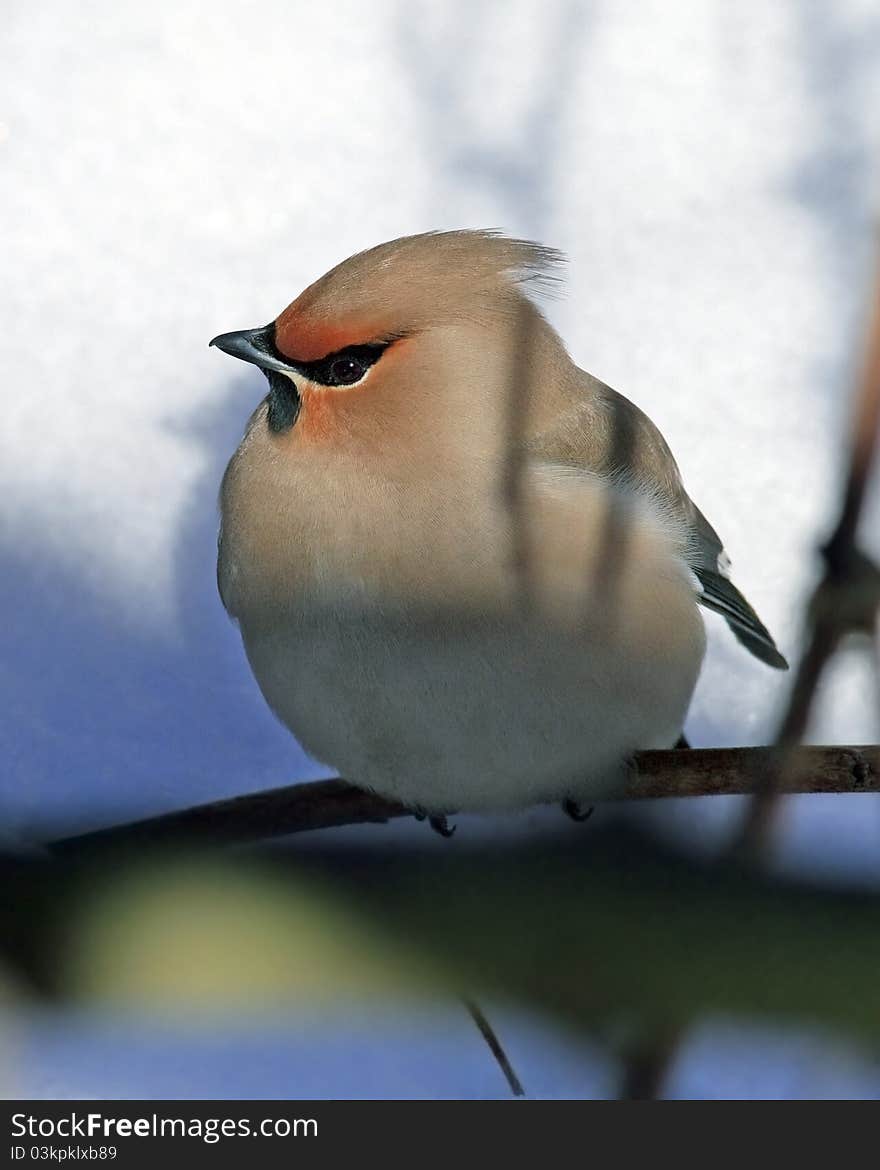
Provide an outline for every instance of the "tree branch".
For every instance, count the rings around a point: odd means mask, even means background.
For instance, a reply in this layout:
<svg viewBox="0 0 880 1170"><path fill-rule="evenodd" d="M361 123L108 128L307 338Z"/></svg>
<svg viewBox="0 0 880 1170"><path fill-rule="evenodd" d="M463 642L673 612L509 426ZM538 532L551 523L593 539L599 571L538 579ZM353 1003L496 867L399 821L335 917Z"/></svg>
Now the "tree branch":
<svg viewBox="0 0 880 1170"><path fill-rule="evenodd" d="M826 569L808 605L806 621L805 649L795 676L788 703L775 740L775 753L755 777L753 797L733 850L746 857L759 857L766 849L780 794L785 791L785 776L790 767L795 746L806 732L815 693L825 668L845 635L851 632L872 632L880 604L880 571L858 547L858 527L880 432L880 271L878 267L870 309L866 350L861 376L855 390L848 453L838 520L830 537L821 550Z"/></svg>
<svg viewBox="0 0 880 1170"><path fill-rule="evenodd" d="M412 814L404 807L337 779L288 786L200 805L156 817L56 840L49 847L56 853L93 847L192 842L245 843L304 831L386 821ZM637 754L627 787L617 799L633 800L752 793L758 769L770 766L775 755L774 748L741 748L650 751ZM880 793L880 745L856 746L801 747L795 751L779 790L788 793Z"/></svg>

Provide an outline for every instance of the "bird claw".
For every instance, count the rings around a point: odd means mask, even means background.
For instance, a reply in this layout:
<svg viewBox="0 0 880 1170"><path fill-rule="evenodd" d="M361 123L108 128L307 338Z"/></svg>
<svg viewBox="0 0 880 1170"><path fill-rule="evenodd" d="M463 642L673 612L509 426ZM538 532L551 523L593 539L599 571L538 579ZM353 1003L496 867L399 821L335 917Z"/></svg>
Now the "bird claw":
<svg viewBox="0 0 880 1170"><path fill-rule="evenodd" d="M455 834L456 826L449 825L445 814L431 815L421 809L417 808L412 811L412 815L417 821L421 822L427 819L430 826L435 832L446 839L450 838Z"/></svg>
<svg viewBox="0 0 880 1170"><path fill-rule="evenodd" d="M576 801L571 798L566 798L562 803L561 807L565 814L573 820L577 822L583 822L587 820L592 816L595 806L591 805L584 810Z"/></svg>
<svg viewBox="0 0 880 1170"><path fill-rule="evenodd" d="M456 826L450 826L445 815L435 815L428 818L429 824L432 829L441 836L448 839L454 835L456 830Z"/></svg>

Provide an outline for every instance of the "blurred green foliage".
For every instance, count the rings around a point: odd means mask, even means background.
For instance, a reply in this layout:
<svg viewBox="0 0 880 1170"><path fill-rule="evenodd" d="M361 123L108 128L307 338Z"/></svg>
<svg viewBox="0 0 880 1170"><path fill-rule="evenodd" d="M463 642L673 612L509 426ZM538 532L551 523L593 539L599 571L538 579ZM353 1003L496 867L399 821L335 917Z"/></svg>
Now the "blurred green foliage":
<svg viewBox="0 0 880 1170"><path fill-rule="evenodd" d="M571 836L522 847L452 843L445 850L284 848L263 852L151 852L6 865L3 936L7 961L27 968L38 986L66 998L202 1016L277 1010L279 1004L318 1011L364 997L392 1002L461 991L516 1001L588 1032L676 1029L709 1012L835 1027L873 1045L880 1037L880 897L868 892L819 889L720 864L697 864L621 829L592 829L573 843Z"/></svg>

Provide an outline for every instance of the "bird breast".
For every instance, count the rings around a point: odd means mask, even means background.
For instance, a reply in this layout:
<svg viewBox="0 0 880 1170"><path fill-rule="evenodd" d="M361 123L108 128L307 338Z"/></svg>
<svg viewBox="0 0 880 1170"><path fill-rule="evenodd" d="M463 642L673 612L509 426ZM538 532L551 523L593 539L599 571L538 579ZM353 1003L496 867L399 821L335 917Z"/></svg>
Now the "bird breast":
<svg viewBox="0 0 880 1170"><path fill-rule="evenodd" d="M429 811L513 807L541 800L595 796L619 781L626 757L639 748L670 745L680 732L701 661L705 638L690 576L681 557L681 533L652 503L627 494L595 476L539 465L525 467L516 500L504 495L501 475L471 465L446 476L379 476L366 465L319 452L298 462L251 451L247 437L224 479L219 576L224 602L239 622L247 656L267 702L311 754L360 784Z"/></svg>

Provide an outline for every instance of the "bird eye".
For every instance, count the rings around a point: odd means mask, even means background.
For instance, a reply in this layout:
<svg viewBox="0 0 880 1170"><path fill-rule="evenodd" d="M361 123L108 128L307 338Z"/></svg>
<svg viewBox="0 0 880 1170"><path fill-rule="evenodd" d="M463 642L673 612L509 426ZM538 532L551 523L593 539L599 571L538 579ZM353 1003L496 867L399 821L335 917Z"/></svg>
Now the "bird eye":
<svg viewBox="0 0 880 1170"><path fill-rule="evenodd" d="M348 356L334 358L328 369L330 385L348 385L356 383L363 377L367 369L367 365L356 358Z"/></svg>

